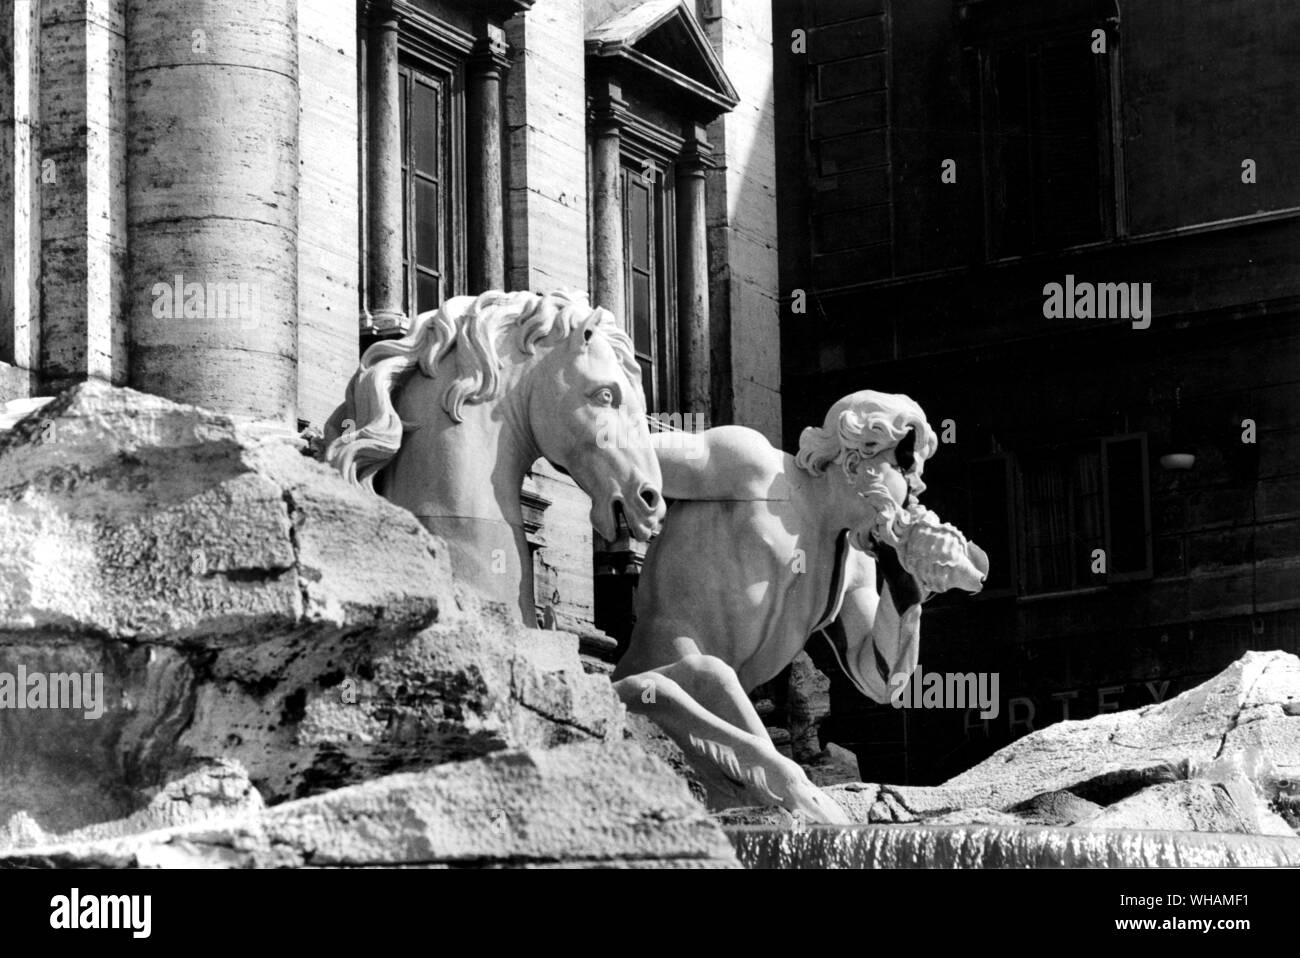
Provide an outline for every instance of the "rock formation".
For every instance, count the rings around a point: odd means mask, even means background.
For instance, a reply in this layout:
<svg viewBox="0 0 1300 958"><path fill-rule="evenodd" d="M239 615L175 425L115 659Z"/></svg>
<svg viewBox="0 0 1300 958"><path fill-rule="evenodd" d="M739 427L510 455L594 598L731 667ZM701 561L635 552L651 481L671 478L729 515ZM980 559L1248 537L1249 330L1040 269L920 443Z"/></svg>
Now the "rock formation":
<svg viewBox="0 0 1300 958"><path fill-rule="evenodd" d="M746 864L846 864L885 867L911 860L937 865L1294 864L1300 859L1300 657L1280 652L1250 652L1215 678L1164 702L1140 709L1056 724L1023 737L964 773L937 787L858 783L832 785L827 790L856 823L914 825L900 831L883 830L874 839L851 834L835 845L827 835L804 829L801 837L736 832ZM734 826L775 825L790 829L792 819L767 808L730 811L724 820ZM1117 830L1153 832L1153 837L1086 837ZM1221 838L1225 835L1260 836L1260 841ZM1029 833L1024 826L1049 826Z"/></svg>
<svg viewBox="0 0 1300 958"><path fill-rule="evenodd" d="M71 835L58 842L11 850L0 863L16 867L342 867L365 866L480 867L484 865L522 867L737 867L727 838L701 811L669 769L630 743L606 746L590 742L549 749L502 751L480 760L444 764L424 772L396 774L263 810L251 810L214 821L90 840Z"/></svg>

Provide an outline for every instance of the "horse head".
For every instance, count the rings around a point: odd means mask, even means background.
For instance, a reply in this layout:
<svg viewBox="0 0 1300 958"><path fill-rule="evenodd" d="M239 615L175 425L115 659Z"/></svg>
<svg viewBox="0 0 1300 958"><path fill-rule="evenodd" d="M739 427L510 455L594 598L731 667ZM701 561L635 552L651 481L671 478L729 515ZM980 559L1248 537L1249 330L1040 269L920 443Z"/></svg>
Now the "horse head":
<svg viewBox="0 0 1300 958"><path fill-rule="evenodd" d="M621 514L633 535L645 541L656 532L665 513L658 460L650 444L639 368L630 339L607 310L593 309L581 295L494 292L454 298L435 311L419 315L407 336L376 344L366 352L346 399L327 427L327 460L352 482L374 490L373 479L395 459L407 431L426 428L424 422L403 421L392 400L417 371L438 389L440 412L453 424L465 423L469 405L483 407L474 417L483 431L482 413L520 440L518 445L543 457L570 475L592 500L591 523L608 539L616 538ZM605 441L610 434L622 437L618 442ZM455 469L457 464L444 462L440 468Z"/></svg>
<svg viewBox="0 0 1300 958"><path fill-rule="evenodd" d="M555 347L528 373L528 417L536 443L547 460L570 475L592 500L591 523L607 541L617 538L621 517L634 537L645 541L657 532L665 513L660 466L650 442L640 371L630 340L607 310L593 309L572 325L564 342Z"/></svg>

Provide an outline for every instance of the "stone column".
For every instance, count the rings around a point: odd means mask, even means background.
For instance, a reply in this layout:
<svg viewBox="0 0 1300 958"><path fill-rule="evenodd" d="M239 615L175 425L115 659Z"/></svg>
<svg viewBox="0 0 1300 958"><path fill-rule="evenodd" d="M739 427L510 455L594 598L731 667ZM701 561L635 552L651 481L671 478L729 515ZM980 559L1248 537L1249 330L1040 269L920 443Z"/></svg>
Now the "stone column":
<svg viewBox="0 0 1300 958"><path fill-rule="evenodd" d="M485 24L486 37L478 41L468 63L467 76L467 103L468 293L474 294L505 287L504 219L503 214L501 123L501 79L509 65L504 31L498 25Z"/></svg>
<svg viewBox="0 0 1300 958"><path fill-rule="evenodd" d="M591 118L591 135L593 144L592 193L592 303L612 311L626 330L630 330L630 320L626 315L624 275L623 215L621 191L621 161L620 157L621 123L620 112L623 105L615 85L610 84L610 93L603 103L598 103Z"/></svg>
<svg viewBox="0 0 1300 958"><path fill-rule="evenodd" d="M678 294L678 333L682 412L702 414L707 425L712 424L708 265L705 176L710 165L708 147L703 128L696 125L676 165L677 270Z"/></svg>
<svg viewBox="0 0 1300 958"><path fill-rule="evenodd" d="M131 361L130 384L141 390L224 412L295 423L297 392L297 249L299 153L299 98L296 0L191 0L161 5L154 0L127 0L128 221L131 257L126 296L130 319Z"/></svg>
<svg viewBox="0 0 1300 958"><path fill-rule="evenodd" d="M128 235L126 176L128 149L125 85L126 29L124 4L107 0L79 0L75 3L47 0L29 6L40 9L40 101L41 325L39 342L41 391L50 394L91 378L123 385L128 377L126 278Z"/></svg>
<svg viewBox="0 0 1300 958"><path fill-rule="evenodd" d="M402 211L400 113L398 22L392 14L381 14L371 23L367 53L369 79L368 106L368 273L368 325L376 334L402 330L406 324L403 301L402 256Z"/></svg>
<svg viewBox="0 0 1300 958"><path fill-rule="evenodd" d="M26 0L0 0L0 403L10 399L27 397L37 388L36 375L39 366L40 266L40 163L38 79L39 63L39 5Z"/></svg>

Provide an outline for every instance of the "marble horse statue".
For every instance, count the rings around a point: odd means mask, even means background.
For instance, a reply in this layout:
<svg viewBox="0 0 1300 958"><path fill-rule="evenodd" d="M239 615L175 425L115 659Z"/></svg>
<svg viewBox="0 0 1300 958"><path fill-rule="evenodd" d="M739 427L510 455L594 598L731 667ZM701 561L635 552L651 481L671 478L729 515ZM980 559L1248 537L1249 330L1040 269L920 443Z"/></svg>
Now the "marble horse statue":
<svg viewBox="0 0 1300 958"><path fill-rule="evenodd" d="M455 573L493 599L518 610L524 624L535 625L532 566L523 527L520 493L525 473L541 456L568 473L592 500L591 522L608 540L617 537L620 521L643 542L656 533L665 512L658 461L649 440L640 372L631 341L608 311L591 307L579 295L493 292L451 298L438 309L418 315L406 336L369 346L348 388L347 397L325 426L326 459L350 481L377 492L414 513L426 528L446 540ZM617 434L627 440L611 444L604 437Z"/></svg>
<svg viewBox="0 0 1300 958"><path fill-rule="evenodd" d="M816 634L829 641L840 665L862 693L883 704L917 667L921 603L932 594L954 588L977 593L987 573L987 556L918 502L924 464L938 444L921 408L907 397L862 390L833 404L821 428L804 429L796 457L780 451L754 430L728 425L693 435L655 435L666 496L673 501L660 536L649 546L636 597L637 619L628 649L614 673L615 689L630 710L649 716L676 741L701 777L712 804L776 804L820 822L846 823L844 811L811 783L799 765L777 752L747 694L782 671Z"/></svg>

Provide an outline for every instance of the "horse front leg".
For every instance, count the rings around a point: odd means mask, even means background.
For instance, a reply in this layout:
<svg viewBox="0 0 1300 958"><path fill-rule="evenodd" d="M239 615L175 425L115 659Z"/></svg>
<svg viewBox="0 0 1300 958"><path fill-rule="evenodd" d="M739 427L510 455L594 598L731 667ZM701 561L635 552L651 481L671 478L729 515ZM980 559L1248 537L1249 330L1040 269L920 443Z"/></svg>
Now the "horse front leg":
<svg viewBox="0 0 1300 958"><path fill-rule="evenodd" d="M776 805L820 823L848 824L851 820L833 800L810 782L800 765L779 754L731 669L713 656L691 655L670 665L614 681L615 690L629 711L649 717L674 740L703 781L711 799L762 805ZM734 724L710 709L715 709L742 723Z"/></svg>

